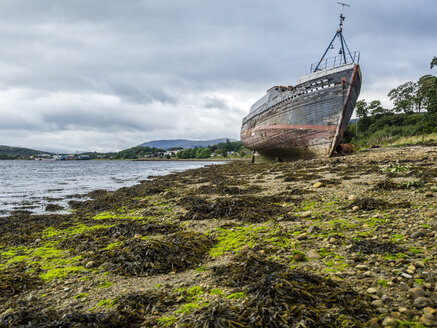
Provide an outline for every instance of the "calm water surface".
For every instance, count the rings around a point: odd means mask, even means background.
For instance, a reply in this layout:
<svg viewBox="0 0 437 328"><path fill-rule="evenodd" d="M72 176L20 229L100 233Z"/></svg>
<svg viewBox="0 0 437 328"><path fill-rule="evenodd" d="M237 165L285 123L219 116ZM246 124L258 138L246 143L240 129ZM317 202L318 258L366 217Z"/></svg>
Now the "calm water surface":
<svg viewBox="0 0 437 328"><path fill-rule="evenodd" d="M219 163L211 162L165 161L161 162L155 161L34 161L9 160L0 160L0 216L5 216L14 210L27 210L36 213L44 213L47 204L55 204L60 205L68 209L67 201L78 198L73 195L88 193L93 190L100 189L114 190L122 187L136 184L150 176L161 175Z"/></svg>

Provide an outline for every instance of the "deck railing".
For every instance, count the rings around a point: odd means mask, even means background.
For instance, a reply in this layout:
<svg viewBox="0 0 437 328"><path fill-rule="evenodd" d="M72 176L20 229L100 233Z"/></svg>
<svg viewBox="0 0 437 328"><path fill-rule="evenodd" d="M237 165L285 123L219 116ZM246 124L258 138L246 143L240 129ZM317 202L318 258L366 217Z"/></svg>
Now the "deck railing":
<svg viewBox="0 0 437 328"><path fill-rule="evenodd" d="M348 64L354 63L359 64L360 56L360 51L356 51L351 53L351 56L346 55L346 62L344 56L340 55L333 57L325 59L321 62L314 63L311 65L311 69L310 72L312 73L314 72L316 67L318 66L317 71L321 70L333 68Z"/></svg>

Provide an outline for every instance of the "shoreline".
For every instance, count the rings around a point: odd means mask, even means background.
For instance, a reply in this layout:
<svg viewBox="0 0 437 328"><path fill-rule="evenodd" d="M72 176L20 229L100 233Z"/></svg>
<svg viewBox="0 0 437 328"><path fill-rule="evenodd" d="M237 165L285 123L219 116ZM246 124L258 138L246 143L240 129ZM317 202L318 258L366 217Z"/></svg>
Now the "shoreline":
<svg viewBox="0 0 437 328"><path fill-rule="evenodd" d="M372 327L419 323L435 328L437 308L437 233L437 145L419 145L370 149L343 156L286 163L252 164L241 160L162 176L111 192L95 190L87 195L93 200L69 202L75 212L68 215L19 215L0 219L0 328L31 324L42 326L60 322L73 325L88 320L102 325L106 322L122 328L131 323L135 327L198 327L219 320L229 320L249 327L270 325L280 319L284 327L297 325L301 320L313 320L308 326L317 326ZM283 316L284 311L295 315Z"/></svg>

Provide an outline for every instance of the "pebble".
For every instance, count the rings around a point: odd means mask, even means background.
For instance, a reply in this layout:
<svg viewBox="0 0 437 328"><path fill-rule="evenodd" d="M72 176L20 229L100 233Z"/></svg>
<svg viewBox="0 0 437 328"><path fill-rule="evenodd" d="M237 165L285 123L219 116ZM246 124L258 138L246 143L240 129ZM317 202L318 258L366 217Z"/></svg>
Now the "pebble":
<svg viewBox="0 0 437 328"><path fill-rule="evenodd" d="M373 287L371 287L367 289L367 293L371 294L375 294L377 293L377 289Z"/></svg>
<svg viewBox="0 0 437 328"><path fill-rule="evenodd" d="M399 284L399 288L404 291L408 291L409 289L409 287L406 283L402 282Z"/></svg>
<svg viewBox="0 0 437 328"><path fill-rule="evenodd" d="M396 320L390 317L386 317L382 323L382 324L385 328L387 326L391 326L395 327L397 324Z"/></svg>
<svg viewBox="0 0 437 328"><path fill-rule="evenodd" d="M300 212L299 215L300 217L305 218L311 217L312 213L311 211L303 211L305 212Z"/></svg>
<svg viewBox="0 0 437 328"><path fill-rule="evenodd" d="M385 314L389 312L387 308L383 307L378 307L376 310L377 312L381 314Z"/></svg>
<svg viewBox="0 0 437 328"><path fill-rule="evenodd" d="M377 317L375 317L366 322L365 326L369 328L378 328L381 326L378 324L379 318Z"/></svg>
<svg viewBox="0 0 437 328"><path fill-rule="evenodd" d="M372 302L372 305L376 307L384 307L384 302L381 300L376 300Z"/></svg>
<svg viewBox="0 0 437 328"><path fill-rule="evenodd" d="M320 188L324 186L324 183L320 182L318 182L314 184L313 187L316 188Z"/></svg>
<svg viewBox="0 0 437 328"><path fill-rule="evenodd" d="M313 260L321 259L322 257L318 252L314 250L310 250L306 255L308 259L315 259Z"/></svg>
<svg viewBox="0 0 437 328"><path fill-rule="evenodd" d="M432 191L428 191L427 192L426 191L424 195L426 196L424 197L433 197L433 192Z"/></svg>
<svg viewBox="0 0 437 328"><path fill-rule="evenodd" d="M420 320L419 321L427 326L432 326L436 321L435 317L431 314L423 314L420 318Z"/></svg>
<svg viewBox="0 0 437 328"><path fill-rule="evenodd" d="M302 233L295 238L298 240L303 240L308 238L308 237L307 233Z"/></svg>
<svg viewBox="0 0 437 328"><path fill-rule="evenodd" d="M418 298L419 297L426 297L426 295L425 291L421 288L411 288L408 290L408 294L414 299Z"/></svg>
<svg viewBox="0 0 437 328"><path fill-rule="evenodd" d="M413 305L417 308L422 309L420 308L430 307L434 307L434 304L431 298L423 297L419 297L414 300Z"/></svg>
<svg viewBox="0 0 437 328"><path fill-rule="evenodd" d="M355 212L359 210L359 206L353 206L352 209L353 212Z"/></svg>
<svg viewBox="0 0 437 328"><path fill-rule="evenodd" d="M319 232L320 230L320 228L319 227L315 225L311 225L307 230L307 233L311 233L310 234Z"/></svg>
<svg viewBox="0 0 437 328"><path fill-rule="evenodd" d="M349 195L348 200L353 201L357 199L357 196L353 194L351 195Z"/></svg>
<svg viewBox="0 0 437 328"><path fill-rule="evenodd" d="M367 270L368 268L368 266L366 265L361 264L356 266L355 265L355 269L360 270Z"/></svg>
<svg viewBox="0 0 437 328"><path fill-rule="evenodd" d="M424 313L428 313L433 315L437 313L437 309L430 307L425 307L423 310Z"/></svg>
<svg viewBox="0 0 437 328"><path fill-rule="evenodd" d="M401 276L405 278L409 279L413 278L413 276L407 273L401 273Z"/></svg>
<svg viewBox="0 0 437 328"><path fill-rule="evenodd" d="M419 230L414 232L413 232L410 237L414 239L426 236L426 232L422 229Z"/></svg>
<svg viewBox="0 0 437 328"><path fill-rule="evenodd" d="M88 268L86 269L91 268L95 265L95 262L94 261L90 261L85 264L85 268Z"/></svg>
<svg viewBox="0 0 437 328"><path fill-rule="evenodd" d="M135 233L134 238L138 238L137 239L142 237L142 235L140 234L136 234Z"/></svg>

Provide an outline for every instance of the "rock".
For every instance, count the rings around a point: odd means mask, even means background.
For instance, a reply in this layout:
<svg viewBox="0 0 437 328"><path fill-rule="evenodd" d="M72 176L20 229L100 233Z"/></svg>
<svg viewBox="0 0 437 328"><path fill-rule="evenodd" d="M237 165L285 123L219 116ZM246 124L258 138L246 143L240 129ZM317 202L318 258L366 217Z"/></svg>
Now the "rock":
<svg viewBox="0 0 437 328"><path fill-rule="evenodd" d="M436 321L435 317L431 314L423 314L420 318L420 322L427 326L432 326Z"/></svg>
<svg viewBox="0 0 437 328"><path fill-rule="evenodd" d="M408 279L412 279L413 277L413 276L407 273L401 273L401 276Z"/></svg>
<svg viewBox="0 0 437 328"><path fill-rule="evenodd" d="M409 289L409 287L406 283L402 282L399 284L399 288L404 291L408 291Z"/></svg>
<svg viewBox="0 0 437 328"><path fill-rule="evenodd" d="M378 328L381 326L378 324L379 318L377 317L375 317L366 322L365 327L372 328Z"/></svg>
<svg viewBox="0 0 437 328"><path fill-rule="evenodd" d="M423 310L424 313L428 313L433 315L437 313L437 309L430 307L425 307Z"/></svg>
<svg viewBox="0 0 437 328"><path fill-rule="evenodd" d="M294 258L292 259L298 262L304 261L305 260L305 256L303 254L299 253L294 253L292 257Z"/></svg>
<svg viewBox="0 0 437 328"><path fill-rule="evenodd" d="M312 225L307 229L307 233L311 233L310 234L319 232L321 230L318 226L314 225Z"/></svg>
<svg viewBox="0 0 437 328"><path fill-rule="evenodd" d="M305 212L300 212L299 215L300 217L305 218L311 217L312 213L311 211L303 211Z"/></svg>
<svg viewBox="0 0 437 328"><path fill-rule="evenodd" d="M35 239L34 243L35 242L36 243L40 243L41 241L41 239Z"/></svg>
<svg viewBox="0 0 437 328"><path fill-rule="evenodd" d="M426 295L425 291L421 288L411 288L408 290L408 294L414 299L418 298L419 297L426 297Z"/></svg>
<svg viewBox="0 0 437 328"><path fill-rule="evenodd" d="M338 240L334 237L331 237L329 240L330 243L334 243Z"/></svg>
<svg viewBox="0 0 437 328"><path fill-rule="evenodd" d="M241 254L242 253L245 253L249 251L250 249L251 248L247 245L246 245L244 246L240 249Z"/></svg>
<svg viewBox="0 0 437 328"><path fill-rule="evenodd" d="M371 287L367 289L367 293L371 294L375 294L377 293L377 289L373 287Z"/></svg>
<svg viewBox="0 0 437 328"><path fill-rule="evenodd" d="M363 270L367 270L368 268L368 266L366 265L361 264L356 266L355 265L355 269L363 271Z"/></svg>
<svg viewBox="0 0 437 328"><path fill-rule="evenodd" d="M322 257L318 252L314 250L310 250L306 255L308 259L312 259L314 260L321 259Z"/></svg>
<svg viewBox="0 0 437 328"><path fill-rule="evenodd" d="M140 238L143 236L140 234L135 234L134 237L135 238L139 239Z"/></svg>
<svg viewBox="0 0 437 328"><path fill-rule="evenodd" d="M355 212L359 210L360 209L359 206L353 206L352 209L353 212Z"/></svg>
<svg viewBox="0 0 437 328"><path fill-rule="evenodd" d="M315 188L320 188L326 185L323 184L325 183L319 182L316 183L312 186Z"/></svg>
<svg viewBox="0 0 437 328"><path fill-rule="evenodd" d="M419 230L414 232L413 232L410 237L414 239L426 236L426 232L422 229Z"/></svg>
<svg viewBox="0 0 437 328"><path fill-rule="evenodd" d="M413 305L417 308L422 309L420 308L430 307L434 307L434 304L431 298L425 297L419 297L414 300Z"/></svg>
<svg viewBox="0 0 437 328"><path fill-rule="evenodd" d="M353 201L357 199L357 196L353 194L351 195L349 195L348 200Z"/></svg>
<svg viewBox="0 0 437 328"><path fill-rule="evenodd" d="M433 192L432 191L428 191L426 192L425 192L424 196L427 197L433 197Z"/></svg>
<svg viewBox="0 0 437 328"><path fill-rule="evenodd" d="M384 327L391 326L395 327L397 324L396 320L390 317L386 317L383 321L382 324Z"/></svg>
<svg viewBox="0 0 437 328"><path fill-rule="evenodd" d="M308 237L307 233L302 233L295 238L298 240L304 240L308 238Z"/></svg>
<svg viewBox="0 0 437 328"><path fill-rule="evenodd" d="M389 312L387 308L383 307L378 307L376 310L377 312L381 314L385 314Z"/></svg>
<svg viewBox="0 0 437 328"><path fill-rule="evenodd" d="M94 261L90 261L85 264L85 268L90 269L88 268L92 268L95 264L95 262Z"/></svg>
<svg viewBox="0 0 437 328"><path fill-rule="evenodd" d="M372 301L372 305L376 307L384 307L384 302L381 300L374 300L376 301Z"/></svg>

